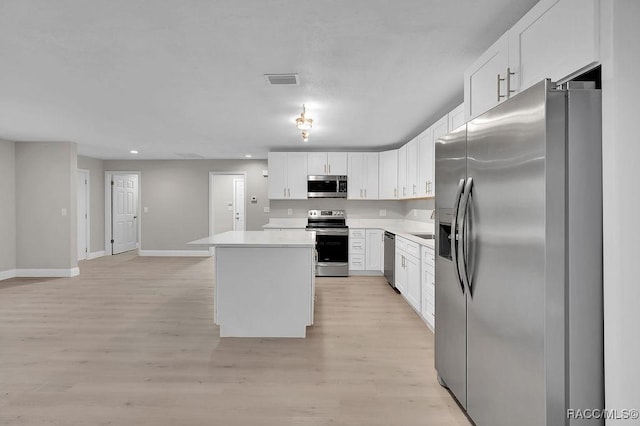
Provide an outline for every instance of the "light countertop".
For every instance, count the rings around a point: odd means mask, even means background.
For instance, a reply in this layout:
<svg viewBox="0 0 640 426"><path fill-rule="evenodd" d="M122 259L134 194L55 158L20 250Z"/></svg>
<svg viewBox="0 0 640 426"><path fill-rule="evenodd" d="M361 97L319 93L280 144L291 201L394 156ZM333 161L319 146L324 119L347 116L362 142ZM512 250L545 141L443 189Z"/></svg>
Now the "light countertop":
<svg viewBox="0 0 640 426"><path fill-rule="evenodd" d="M196 240L188 243L194 245L199 245L219 247L296 247L300 248L307 247L315 248L315 232L303 230L285 230L278 232L250 231L230 231Z"/></svg>
<svg viewBox="0 0 640 426"><path fill-rule="evenodd" d="M411 234L434 234L434 223L429 223L399 219L347 219L347 226L352 229L380 229L425 246L433 248L435 247L434 239L425 239ZM302 229L306 226L308 220L299 218L272 218L269 223L263 226L263 229L279 229L283 230Z"/></svg>

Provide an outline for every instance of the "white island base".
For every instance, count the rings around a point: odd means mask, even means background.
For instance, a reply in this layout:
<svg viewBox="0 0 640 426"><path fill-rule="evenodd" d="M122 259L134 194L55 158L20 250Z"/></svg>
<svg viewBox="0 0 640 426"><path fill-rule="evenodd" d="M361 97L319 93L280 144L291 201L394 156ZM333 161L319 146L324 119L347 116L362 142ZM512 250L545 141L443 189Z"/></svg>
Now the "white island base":
<svg viewBox="0 0 640 426"><path fill-rule="evenodd" d="M313 324L314 294L315 276L314 269L315 247L315 236L313 232L301 231L269 232L255 231L231 231L191 243L215 246L215 321L220 327L220 337L289 337L302 338L306 337L306 327Z"/></svg>

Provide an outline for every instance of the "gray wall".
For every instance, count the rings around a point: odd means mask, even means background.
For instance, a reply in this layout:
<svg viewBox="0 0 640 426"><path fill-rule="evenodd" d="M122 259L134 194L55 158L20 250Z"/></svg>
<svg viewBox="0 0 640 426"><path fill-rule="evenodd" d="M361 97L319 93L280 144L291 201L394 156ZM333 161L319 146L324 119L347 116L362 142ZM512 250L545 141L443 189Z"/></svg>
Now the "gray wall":
<svg viewBox="0 0 640 426"><path fill-rule="evenodd" d="M247 200L252 196L257 196L257 203L247 202L246 221L247 230L260 230L268 221L269 214L263 212L263 208L269 205L267 194L267 178L262 176L262 171L267 169L267 160L104 160L104 171L141 171L140 192L141 207L148 207L148 213L141 212L141 250L193 250L199 248L186 245L187 242L209 235L209 172L247 172L246 191Z"/></svg>
<svg viewBox="0 0 640 426"><path fill-rule="evenodd" d="M16 264L18 269L40 268L65 269L77 267L77 175L76 171L77 155L75 143L57 142L20 142L15 144L16 194ZM62 208L66 209L66 216L62 216Z"/></svg>
<svg viewBox="0 0 640 426"><path fill-rule="evenodd" d="M104 214L104 204L105 200L104 193L104 161L87 157L78 156L78 169L82 169L89 170L89 185L89 189L90 237L90 252L100 252L104 250L104 235L105 231Z"/></svg>
<svg viewBox="0 0 640 426"><path fill-rule="evenodd" d="M15 142L0 140L0 272L12 270L16 268L16 222L15 189Z"/></svg>

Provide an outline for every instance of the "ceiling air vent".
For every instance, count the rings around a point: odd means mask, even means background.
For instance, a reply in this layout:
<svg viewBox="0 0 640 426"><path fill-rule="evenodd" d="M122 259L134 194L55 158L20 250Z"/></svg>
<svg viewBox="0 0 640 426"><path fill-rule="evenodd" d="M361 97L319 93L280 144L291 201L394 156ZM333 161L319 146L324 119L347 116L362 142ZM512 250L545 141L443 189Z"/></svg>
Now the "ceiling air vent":
<svg viewBox="0 0 640 426"><path fill-rule="evenodd" d="M297 74L265 74L265 76L269 85L299 85L299 78Z"/></svg>

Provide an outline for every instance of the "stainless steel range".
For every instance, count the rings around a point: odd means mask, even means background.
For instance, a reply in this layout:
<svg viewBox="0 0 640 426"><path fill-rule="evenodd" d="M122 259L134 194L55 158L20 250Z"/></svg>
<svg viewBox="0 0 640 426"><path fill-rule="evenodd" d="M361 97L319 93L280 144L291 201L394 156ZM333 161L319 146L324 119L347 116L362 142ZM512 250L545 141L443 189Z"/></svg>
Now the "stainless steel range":
<svg viewBox="0 0 640 426"><path fill-rule="evenodd" d="M308 210L308 223L306 227L307 230L312 230L316 232L316 248L318 256L318 262L316 268L316 276L348 276L349 272L348 256L349 238L349 232L346 222L345 210Z"/></svg>

